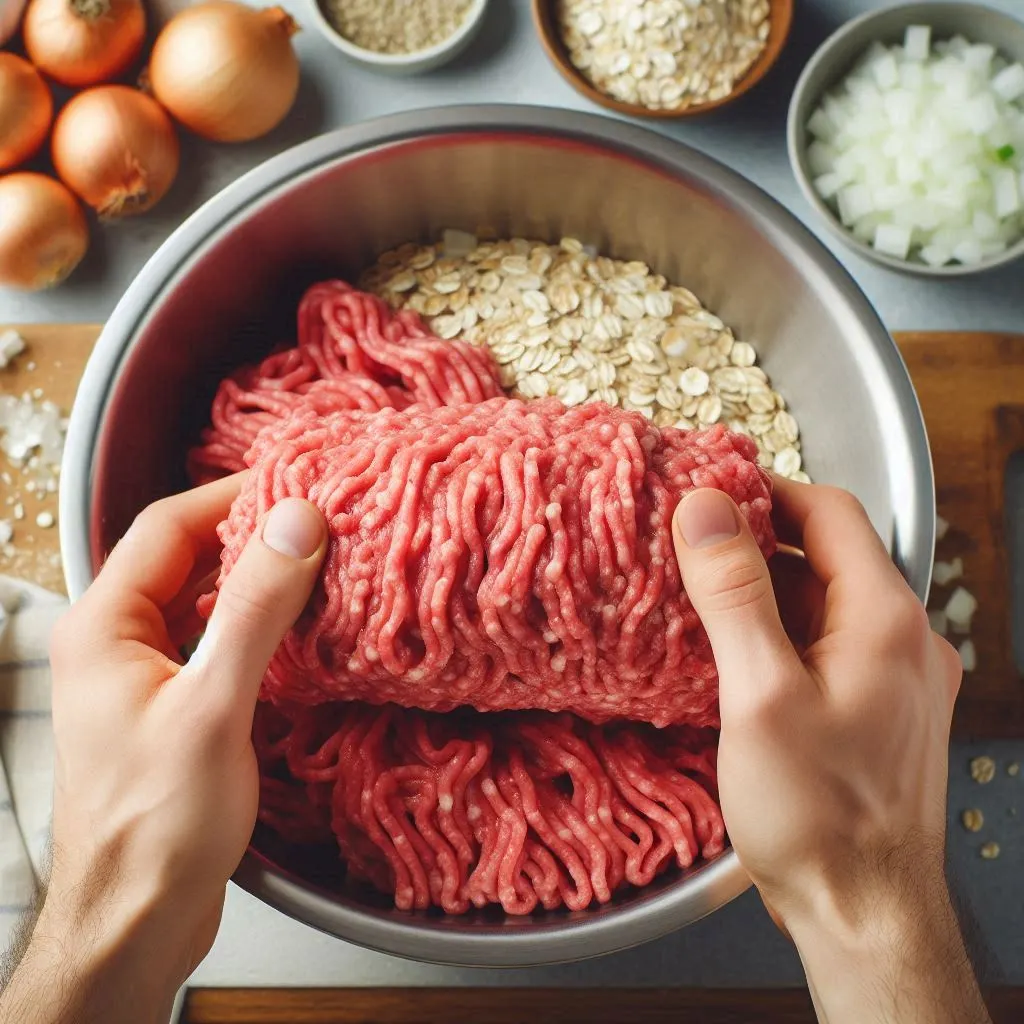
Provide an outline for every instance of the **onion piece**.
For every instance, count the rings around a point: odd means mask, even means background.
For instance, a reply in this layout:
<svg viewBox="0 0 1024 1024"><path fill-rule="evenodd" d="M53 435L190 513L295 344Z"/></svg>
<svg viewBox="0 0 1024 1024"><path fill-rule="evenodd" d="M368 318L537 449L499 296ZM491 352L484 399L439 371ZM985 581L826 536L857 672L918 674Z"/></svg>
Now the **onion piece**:
<svg viewBox="0 0 1024 1024"><path fill-rule="evenodd" d="M971 621L977 608L977 599L965 588L961 586L956 588L950 597L945 607L945 611L949 622L954 632L969 632Z"/></svg>
<svg viewBox="0 0 1024 1024"><path fill-rule="evenodd" d="M13 54L0 52L0 171L10 170L32 157L45 141L53 116L53 102L50 90L36 69L27 61Z"/></svg>
<svg viewBox="0 0 1024 1024"><path fill-rule="evenodd" d="M21 172L0 177L0 285L29 290L45 288L63 281L80 262L88 247L88 230L83 212L71 192L55 179L40 174Z"/></svg>
<svg viewBox="0 0 1024 1024"><path fill-rule="evenodd" d="M17 32L21 22L26 0L0 0L0 46L5 45Z"/></svg>
<svg viewBox="0 0 1024 1024"><path fill-rule="evenodd" d="M26 53L34 65L57 82L72 87L88 86L110 80L127 70L141 52L145 36L146 20L141 0L29 0L24 19L23 34Z"/></svg>
<svg viewBox="0 0 1024 1024"><path fill-rule="evenodd" d="M976 670L977 666L977 656L975 644L972 640L968 639L959 644L958 653L960 657L964 672L972 672Z"/></svg>
<svg viewBox="0 0 1024 1024"><path fill-rule="evenodd" d="M174 126L165 112L151 97L125 86L113 85L98 87L78 94L65 107L57 118L52 137L53 163L61 179L102 217L112 218L147 211L166 194L177 174L179 163L179 146Z"/></svg>
<svg viewBox="0 0 1024 1024"><path fill-rule="evenodd" d="M203 138L226 142L248 141L266 134L284 118L294 102L299 82L299 64L290 41L298 25L280 6L258 10L230 0L212 0L187 8L170 21L157 38L146 74L154 95L176 119Z"/></svg>

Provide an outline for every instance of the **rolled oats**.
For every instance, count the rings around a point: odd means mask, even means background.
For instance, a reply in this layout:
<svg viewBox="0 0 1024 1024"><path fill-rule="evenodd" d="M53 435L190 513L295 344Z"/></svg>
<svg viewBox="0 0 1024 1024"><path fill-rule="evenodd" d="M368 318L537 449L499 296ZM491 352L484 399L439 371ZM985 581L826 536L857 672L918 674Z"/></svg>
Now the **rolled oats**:
<svg viewBox="0 0 1024 1024"><path fill-rule="evenodd" d="M727 97L763 52L769 29L770 0L561 0L555 5L558 25L572 64L598 89L618 99L653 109L683 110Z"/></svg>
<svg viewBox="0 0 1024 1024"><path fill-rule="evenodd" d="M751 437L757 446L759 464L798 481L810 482L802 466L798 424L757 363L754 346L736 339L720 318L703 308L690 290L670 284L641 261L619 261L596 255L576 238L564 238L555 246L519 238L483 243L463 234L434 246L403 246L383 254L361 282L395 307L421 312L437 335L489 346L501 369L502 384L525 399L555 395L569 406L597 400L635 410L659 425L694 429L720 422Z"/></svg>

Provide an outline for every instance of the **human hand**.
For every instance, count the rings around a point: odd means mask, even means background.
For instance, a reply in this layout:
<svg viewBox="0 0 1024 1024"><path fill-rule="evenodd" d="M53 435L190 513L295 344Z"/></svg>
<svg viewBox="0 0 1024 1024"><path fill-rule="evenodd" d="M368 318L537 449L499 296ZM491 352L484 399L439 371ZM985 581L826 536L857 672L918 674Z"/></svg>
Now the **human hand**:
<svg viewBox="0 0 1024 1024"><path fill-rule="evenodd" d="M124 962L130 991L146 993L124 1019L146 1020L154 1003L165 1002L210 949L219 924L226 884L246 849L256 818L259 782L250 733L258 690L271 655L310 597L327 541L324 520L316 508L296 498L277 503L226 580L200 646L185 665L177 653L179 634L192 623L195 595L206 588L220 552L215 530L241 486L236 476L160 502L144 511L114 550L96 581L56 627L51 643L56 758L51 879L25 964L47 939L59 940L67 956L89 956L84 973L107 961ZM96 1013L96 1019L121 1020L114 1012Z"/></svg>
<svg viewBox="0 0 1024 1024"><path fill-rule="evenodd" d="M732 845L778 923L795 938L814 988L814 966L846 973L892 955L894 945L945 932L944 959L965 961L943 874L949 731L962 668L954 648L930 630L925 609L898 572L860 505L850 494L833 488L796 484L779 479L774 492L776 525L781 541L803 549L807 563L781 558L786 577L784 608L807 633L794 643L784 628L769 571L741 515L728 497L714 490L696 490L681 502L674 521L675 542L685 587L708 632L720 674L721 737L718 768L722 808ZM851 1019L866 1019L864 1002ZM904 1019L884 1010L884 1019ZM805 570L797 581L792 568Z"/></svg>

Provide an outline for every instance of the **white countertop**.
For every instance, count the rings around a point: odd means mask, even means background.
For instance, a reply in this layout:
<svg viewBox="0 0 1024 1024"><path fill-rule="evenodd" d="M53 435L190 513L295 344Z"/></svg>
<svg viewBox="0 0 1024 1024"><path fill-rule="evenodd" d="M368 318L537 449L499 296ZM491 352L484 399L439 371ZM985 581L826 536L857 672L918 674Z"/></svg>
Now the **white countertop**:
<svg viewBox="0 0 1024 1024"><path fill-rule="evenodd" d="M0 290L0 322L104 320L138 269L185 216L239 175L267 157L322 131L399 110L467 102L507 102L594 109L557 74L540 47L530 21L528 0L494 0L480 36L456 64L416 79L389 79L348 63L318 35L306 2L282 0L305 28L295 41L304 69L298 105L280 129L257 143L227 148L185 139L181 175L167 198L149 215L95 231L92 250L67 285L43 294L25 295ZM581 965L505 972L444 969L406 962L356 948L289 920L231 886L218 943L193 980L199 985L450 985L454 984L791 985L803 980L798 961L751 893L698 925L637 950ZM863 262L827 235L797 190L785 154L784 125L789 92L814 47L842 21L881 4L860 0L804 0L798 2L793 35L777 69L748 97L714 116L656 128L715 156L755 181L815 230L853 273L891 329L1024 329L1020 264L978 279L931 283L889 272ZM999 861L981 862L959 835L951 835L951 855L980 945L990 950L981 965L988 978L1024 984L1024 936L1016 914L1024 855L1024 826L1015 818L1004 831L1004 855ZM1024 744L988 744L954 749L951 789L952 806L980 805L977 793L967 796L966 759L976 752L1023 759ZM1005 815L1010 803L1020 803L1018 780L998 779L984 793L985 813ZM987 0L991 6L1020 13L1020 0ZM156 0L166 12L184 4L179 0Z"/></svg>

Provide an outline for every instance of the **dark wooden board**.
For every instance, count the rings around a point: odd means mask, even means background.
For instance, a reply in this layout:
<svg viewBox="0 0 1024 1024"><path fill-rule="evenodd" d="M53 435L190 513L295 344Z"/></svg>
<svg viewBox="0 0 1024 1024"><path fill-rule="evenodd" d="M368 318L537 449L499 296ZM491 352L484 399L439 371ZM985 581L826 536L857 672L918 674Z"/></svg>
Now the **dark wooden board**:
<svg viewBox="0 0 1024 1024"><path fill-rule="evenodd" d="M896 334L918 393L929 432L936 472L939 513L953 525L937 556L945 561L960 555L965 563L965 584L981 602L971 633L978 652L978 669L965 679L954 728L957 736L992 737L1024 737L1024 679L1013 664L1008 556L1004 512L1004 480L1007 461L1013 452L1024 449L1024 336L931 332ZM96 325L30 325L19 329L29 342L29 351L11 368L0 370L0 392L40 387L46 395L66 407L70 402L99 329ZM58 550L57 529L37 530L29 518L22 526L33 553L27 576L52 589L59 584L51 561ZM937 588L933 601L942 599L951 588ZM37 365L34 371L25 370L30 359Z"/></svg>
<svg viewBox="0 0 1024 1024"><path fill-rule="evenodd" d="M964 584L980 602L970 633L978 654L977 670L965 676L954 722L955 735L981 738L1024 737L1024 679L1013 661L1010 569L1005 506L1005 480L1008 461L1015 451L1024 451L1024 336L971 333L921 333L896 335L921 402L933 454L939 514L951 524L949 533L937 546L937 559L948 561L958 556L964 560ZM956 583L943 588L934 586L930 606L940 605Z"/></svg>
<svg viewBox="0 0 1024 1024"><path fill-rule="evenodd" d="M692 1024L814 1024L815 1018L807 992L793 989L741 989L481 988L351 988L347 989L195 989L188 994L184 1018L185 1024ZM994 1024L1017 1024L1024 1019L1024 989L994 989L987 997Z"/></svg>

